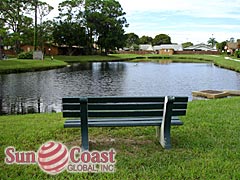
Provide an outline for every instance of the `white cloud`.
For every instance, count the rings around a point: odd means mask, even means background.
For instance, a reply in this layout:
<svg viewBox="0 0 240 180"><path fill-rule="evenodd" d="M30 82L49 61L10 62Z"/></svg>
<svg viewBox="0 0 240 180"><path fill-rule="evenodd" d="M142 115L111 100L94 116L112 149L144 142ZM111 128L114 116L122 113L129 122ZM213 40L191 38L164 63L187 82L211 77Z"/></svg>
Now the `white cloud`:
<svg viewBox="0 0 240 180"><path fill-rule="evenodd" d="M127 13L131 15L134 12L146 12L167 11L173 11L187 15L199 17L222 17L239 18L239 17L231 13L234 10L239 11L240 5L240 0L234 0L230 1L226 0L180 0L182 1L176 0L150 0L144 1L134 0L128 1L130 0L119 0L119 1L123 8Z"/></svg>
<svg viewBox="0 0 240 180"><path fill-rule="evenodd" d="M194 43L206 42L213 34L217 41L223 41L232 37L236 39L240 39L240 10L240 0L180 0L149 0L145 1L141 0L118 0L127 14L127 19L130 24L129 28L126 29L126 32L133 32L139 35L139 36L146 35L153 37L159 33L169 34L173 42L181 43L186 41L190 41ZM57 8L59 3L64 0L43 0L53 6L55 9L47 18L56 17L58 14ZM178 19L179 16L184 17L188 17L188 19ZM205 20L196 22L196 18ZM213 22L207 22L209 18ZM173 17L176 21L172 21Z"/></svg>
<svg viewBox="0 0 240 180"><path fill-rule="evenodd" d="M206 43L213 33L217 41L223 41L233 37L237 39L240 38L240 24L240 0L234 0L230 1L224 0L153 0L144 1L134 0L119 0L127 14L127 19L131 26L125 31L130 32L134 32L140 36L145 35L155 37L155 35L162 33L169 34L173 42L181 43L186 41L190 41L194 43L204 42Z"/></svg>

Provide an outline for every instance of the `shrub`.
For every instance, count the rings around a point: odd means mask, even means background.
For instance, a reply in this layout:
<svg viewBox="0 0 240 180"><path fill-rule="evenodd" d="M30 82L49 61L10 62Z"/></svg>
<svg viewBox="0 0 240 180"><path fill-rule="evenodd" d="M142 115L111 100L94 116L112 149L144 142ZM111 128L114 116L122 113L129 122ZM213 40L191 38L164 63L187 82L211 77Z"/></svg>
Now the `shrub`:
<svg viewBox="0 0 240 180"><path fill-rule="evenodd" d="M234 55L238 58L240 58L240 50L236 50L238 51L235 51Z"/></svg>
<svg viewBox="0 0 240 180"><path fill-rule="evenodd" d="M23 52L19 54L18 55L18 59L33 59L33 52L31 51L29 52Z"/></svg>

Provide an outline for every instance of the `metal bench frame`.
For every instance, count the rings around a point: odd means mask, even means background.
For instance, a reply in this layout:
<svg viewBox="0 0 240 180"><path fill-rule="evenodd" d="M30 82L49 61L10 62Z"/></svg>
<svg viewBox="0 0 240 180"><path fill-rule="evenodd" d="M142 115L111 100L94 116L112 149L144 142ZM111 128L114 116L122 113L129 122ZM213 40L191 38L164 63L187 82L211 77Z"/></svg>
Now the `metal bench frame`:
<svg viewBox="0 0 240 180"><path fill-rule="evenodd" d="M165 97L84 97L64 98L62 99L63 105L63 117L68 118L75 118L73 119L67 119L64 124L64 128L81 128L82 146L82 150L88 150L89 146L88 127L116 127L139 126L156 126L157 128L156 135L159 141L163 148L167 149L171 149L171 144L170 131L171 125L184 125L177 116L182 116L186 114L187 105L188 97L179 97L167 96Z"/></svg>

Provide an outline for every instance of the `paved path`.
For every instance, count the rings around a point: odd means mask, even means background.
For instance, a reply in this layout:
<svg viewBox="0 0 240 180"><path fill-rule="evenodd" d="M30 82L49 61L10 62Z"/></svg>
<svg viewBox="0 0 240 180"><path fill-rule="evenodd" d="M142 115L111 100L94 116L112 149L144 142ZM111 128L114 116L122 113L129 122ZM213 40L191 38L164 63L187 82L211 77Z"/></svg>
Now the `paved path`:
<svg viewBox="0 0 240 180"><path fill-rule="evenodd" d="M230 60L231 60L235 61L240 62L240 60L231 58L229 57L225 57L225 59Z"/></svg>

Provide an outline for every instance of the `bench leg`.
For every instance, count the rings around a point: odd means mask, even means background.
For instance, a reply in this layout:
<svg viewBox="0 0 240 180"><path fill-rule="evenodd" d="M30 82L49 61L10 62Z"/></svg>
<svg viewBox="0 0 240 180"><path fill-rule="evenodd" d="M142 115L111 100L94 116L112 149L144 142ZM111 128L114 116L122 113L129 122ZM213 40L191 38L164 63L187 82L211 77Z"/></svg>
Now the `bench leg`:
<svg viewBox="0 0 240 180"><path fill-rule="evenodd" d="M82 150L84 151L89 150L88 132L88 104L87 106L88 101L87 98L80 98L81 114L81 128L82 144Z"/></svg>
<svg viewBox="0 0 240 180"><path fill-rule="evenodd" d="M171 139L170 135L171 121L172 112L174 97L167 97L166 95L165 100L164 107L164 111L163 118L161 126L158 127L157 132L158 133L157 135L159 139L160 143L161 144L163 148L168 149L172 148L171 147Z"/></svg>
<svg viewBox="0 0 240 180"><path fill-rule="evenodd" d="M84 151L89 150L89 146L88 135L88 127L82 127L81 130L82 144L82 150Z"/></svg>
<svg viewBox="0 0 240 180"><path fill-rule="evenodd" d="M159 136L160 145L161 144L163 148L167 149L171 149L171 142L170 131L170 127L165 126L167 125L162 124L161 127L158 128L160 129L159 132L160 132L159 134L160 138Z"/></svg>
<svg viewBox="0 0 240 180"><path fill-rule="evenodd" d="M163 148L168 149L172 148L171 147L171 140L170 133L170 129L164 128L164 127L163 123L161 126L156 127L156 137L159 141Z"/></svg>

